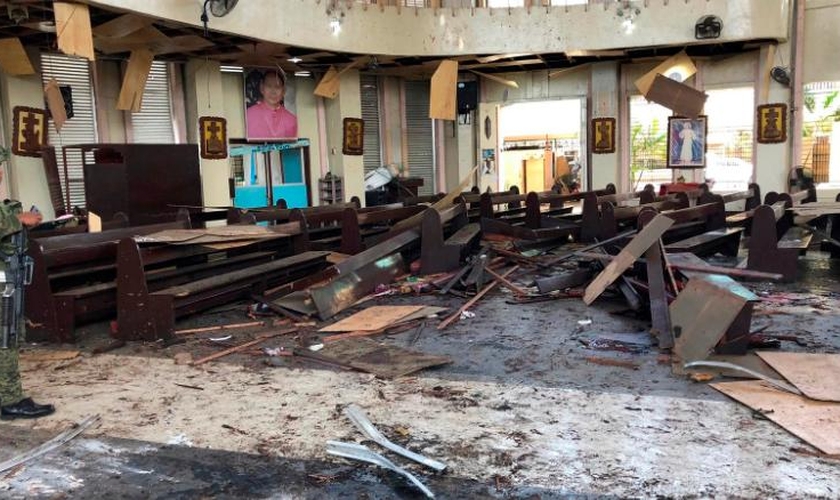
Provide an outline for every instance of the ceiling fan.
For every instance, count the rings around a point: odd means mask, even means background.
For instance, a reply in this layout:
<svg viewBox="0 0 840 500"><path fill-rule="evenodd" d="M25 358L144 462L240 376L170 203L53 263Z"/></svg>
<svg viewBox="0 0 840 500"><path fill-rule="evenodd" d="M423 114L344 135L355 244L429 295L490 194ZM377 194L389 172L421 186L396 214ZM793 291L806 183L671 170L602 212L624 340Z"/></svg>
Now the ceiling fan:
<svg viewBox="0 0 840 500"><path fill-rule="evenodd" d="M203 24L205 37L208 37L208 24L209 20L208 11L215 17L222 17L228 14L235 7L239 0L204 0L201 18L200 18Z"/></svg>

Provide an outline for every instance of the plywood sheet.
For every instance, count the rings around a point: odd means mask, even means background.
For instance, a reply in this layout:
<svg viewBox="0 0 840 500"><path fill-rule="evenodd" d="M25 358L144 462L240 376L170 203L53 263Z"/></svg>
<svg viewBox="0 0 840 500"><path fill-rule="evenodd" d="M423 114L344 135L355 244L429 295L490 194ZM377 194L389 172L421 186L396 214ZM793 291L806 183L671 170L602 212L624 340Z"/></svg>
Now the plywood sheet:
<svg viewBox="0 0 840 500"><path fill-rule="evenodd" d="M697 90L692 87L673 80L661 75L656 75L654 81L645 97L649 100L657 103L673 111L679 115L685 116L691 118L696 118L702 111L708 96L704 92Z"/></svg>
<svg viewBox="0 0 840 500"><path fill-rule="evenodd" d="M111 38L118 38L126 36L153 24L154 20L152 18L140 16L135 14L126 14L94 27L93 34L98 37Z"/></svg>
<svg viewBox="0 0 840 500"><path fill-rule="evenodd" d="M834 354L812 353L774 352L757 352L760 357L808 397L815 400L824 401L840 402L840 355Z"/></svg>
<svg viewBox="0 0 840 500"><path fill-rule="evenodd" d="M89 9L87 5L83 4L63 2L53 2L53 8L55 17L58 48L65 54L83 57L93 61L95 58Z"/></svg>
<svg viewBox="0 0 840 500"><path fill-rule="evenodd" d="M373 331L384 328L399 321L406 316L413 314L425 308L419 305L417 306L373 306L352 315L337 322L322 328L318 331L325 332Z"/></svg>
<svg viewBox="0 0 840 500"><path fill-rule="evenodd" d="M662 235L675 221L659 213L654 219L639 232L592 282L585 290L584 301L588 306L611 284L643 254L648 248L659 240Z"/></svg>
<svg viewBox="0 0 840 500"><path fill-rule="evenodd" d="M64 99L62 95L57 81L55 78L51 78L44 88L46 102L56 131L60 131L67 119L65 104Z"/></svg>
<svg viewBox="0 0 840 500"><path fill-rule="evenodd" d="M380 344L368 338L351 338L327 344L316 356L321 359L330 360L367 372L372 373L381 378L394 378L406 375L430 367L451 363L453 361L449 357L430 355L422 352L412 351L395 346Z"/></svg>
<svg viewBox="0 0 840 500"><path fill-rule="evenodd" d="M709 384L714 388L726 395L755 410L760 411L769 419L826 454L840 454L840 404L816 401L797 395L775 389L759 381L739 381Z"/></svg>
<svg viewBox="0 0 840 500"><path fill-rule="evenodd" d="M34 74L35 70L21 42L18 38L7 38L5 39L0 39L0 69L7 74L17 76Z"/></svg>
<svg viewBox="0 0 840 500"><path fill-rule="evenodd" d="M442 60L431 79L429 118L434 119L455 120L457 113L457 94L458 62L453 60Z"/></svg>
<svg viewBox="0 0 840 500"><path fill-rule="evenodd" d="M739 295L717 286L703 279L692 279L670 306L671 321L676 337L674 351L683 363L706 359L713 348L723 336L748 301Z"/></svg>
<svg viewBox="0 0 840 500"><path fill-rule="evenodd" d="M116 108L120 110L129 110L135 112L140 112L142 104L142 99L148 76L153 60L153 56L152 52L146 49L137 49L132 51L129 60Z"/></svg>
<svg viewBox="0 0 840 500"><path fill-rule="evenodd" d="M340 78L339 72L335 68L331 66L322 78L316 87L313 93L317 96L333 99L339 94Z"/></svg>
<svg viewBox="0 0 840 500"><path fill-rule="evenodd" d="M680 74L684 80L696 73L696 67L683 49L683 51L667 59L658 65L653 69L635 81L635 85L642 95L646 96L657 75L664 75L667 77L676 72Z"/></svg>

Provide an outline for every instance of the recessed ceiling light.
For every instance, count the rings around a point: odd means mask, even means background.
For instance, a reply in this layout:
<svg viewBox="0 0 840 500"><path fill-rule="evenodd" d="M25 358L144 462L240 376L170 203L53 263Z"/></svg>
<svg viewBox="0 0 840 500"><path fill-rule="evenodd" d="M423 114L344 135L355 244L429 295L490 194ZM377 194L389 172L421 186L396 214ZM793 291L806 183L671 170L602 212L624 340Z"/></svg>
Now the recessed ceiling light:
<svg viewBox="0 0 840 500"><path fill-rule="evenodd" d="M297 57L294 57L287 59L287 61L295 64L301 62L302 60L302 58Z"/></svg>
<svg viewBox="0 0 840 500"><path fill-rule="evenodd" d="M293 74L297 77L309 77L311 76L311 72L309 71L297 71Z"/></svg>

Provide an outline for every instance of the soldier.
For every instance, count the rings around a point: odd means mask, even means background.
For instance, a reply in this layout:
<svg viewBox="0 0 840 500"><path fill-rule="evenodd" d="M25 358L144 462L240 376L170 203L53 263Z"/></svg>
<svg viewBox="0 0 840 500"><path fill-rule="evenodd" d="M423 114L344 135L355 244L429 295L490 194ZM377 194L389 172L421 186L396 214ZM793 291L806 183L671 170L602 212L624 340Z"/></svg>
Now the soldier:
<svg viewBox="0 0 840 500"><path fill-rule="evenodd" d="M43 405L35 403L31 398L25 398L22 391L18 363L18 344L23 334L23 323L22 318L16 318L20 325L17 332L17 338L11 339L7 349L0 347L0 418L7 420L19 418L37 418L51 414L55 411L52 405ZM5 276L6 266L5 258L13 256L19 251L11 241L14 234L22 230L23 226L31 227L40 223L42 218L41 214L36 212L22 212L20 203L16 201L6 200L0 203L0 269ZM0 324L11 319L0 317ZM4 177L0 168L0 183Z"/></svg>

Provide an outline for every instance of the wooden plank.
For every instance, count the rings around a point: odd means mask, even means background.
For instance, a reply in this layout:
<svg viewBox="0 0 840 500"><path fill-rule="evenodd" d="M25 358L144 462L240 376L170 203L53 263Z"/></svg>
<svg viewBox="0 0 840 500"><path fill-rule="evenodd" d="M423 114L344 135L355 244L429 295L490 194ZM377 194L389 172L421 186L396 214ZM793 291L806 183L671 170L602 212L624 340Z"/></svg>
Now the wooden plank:
<svg viewBox="0 0 840 500"><path fill-rule="evenodd" d="M454 313L442 321L437 327L438 331L444 329L459 318L462 313L467 310L496 286L499 282L495 280L487 285L472 298ZM519 269L518 264L503 274L501 276L506 278L514 272Z"/></svg>
<svg viewBox="0 0 840 500"><path fill-rule="evenodd" d="M840 404L811 400L807 398L772 388L759 381L740 381L709 384L715 389L756 411L783 428L823 452L831 455L840 454Z"/></svg>
<svg viewBox="0 0 840 500"><path fill-rule="evenodd" d="M53 9L55 17L58 49L67 55L84 57L91 61L95 60L92 31L88 6L84 4L61 2L53 2Z"/></svg>
<svg viewBox="0 0 840 500"><path fill-rule="evenodd" d="M434 119L455 120L457 112L457 84L458 62L453 60L442 60L431 79L430 101L429 108L429 118Z"/></svg>
<svg viewBox="0 0 840 500"><path fill-rule="evenodd" d="M7 74L16 76L36 74L34 68L19 38L6 38L0 40L0 69Z"/></svg>
<svg viewBox="0 0 840 500"><path fill-rule="evenodd" d="M55 78L51 78L44 88L46 102L51 115L54 126L56 131L60 131L67 119L65 104L63 97L59 88L58 82Z"/></svg>
<svg viewBox="0 0 840 500"><path fill-rule="evenodd" d="M196 366L228 355L237 352L241 351L247 348L273 338L283 335L296 332L297 328L289 328L271 334L263 335L251 341L245 343L193 361L189 364Z"/></svg>
<svg viewBox="0 0 840 500"><path fill-rule="evenodd" d="M692 279L669 308L675 337L674 351L683 363L706 359L714 346L718 343L743 308L747 301L744 297L717 286L704 279Z"/></svg>
<svg viewBox="0 0 840 500"><path fill-rule="evenodd" d="M338 70L331 65L316 87L313 93L317 96L333 99L338 96L340 84L340 76Z"/></svg>
<svg viewBox="0 0 840 500"><path fill-rule="evenodd" d="M148 76L154 57L151 51L144 49L136 49L131 52L125 76L123 80L121 89L117 104L117 109L122 110L129 110L135 112L140 112L142 104L142 99Z"/></svg>
<svg viewBox="0 0 840 500"><path fill-rule="evenodd" d="M649 247L645 253L647 264L648 287L653 333L657 336L660 349L671 348L674 344L665 283L665 270L663 259L662 245L658 242Z"/></svg>
<svg viewBox="0 0 840 500"><path fill-rule="evenodd" d="M411 306L373 306L352 315L339 321L322 328L318 331L325 332L369 331L379 329L396 323L407 316L425 308L421 305L413 305Z"/></svg>
<svg viewBox="0 0 840 500"><path fill-rule="evenodd" d="M674 224L673 220L659 213L655 218L636 235L594 280L587 288L584 297L584 302L589 305L628 268L652 245L657 242L664 232Z"/></svg>
<svg viewBox="0 0 840 500"><path fill-rule="evenodd" d="M772 352L757 352L758 356L811 399L822 401L840 402L840 360L840 355L836 354L814 353Z"/></svg>
<svg viewBox="0 0 840 500"><path fill-rule="evenodd" d="M154 19L133 14L126 14L99 25L93 28L93 34L98 37L111 38L118 38L126 36L153 24Z"/></svg>

